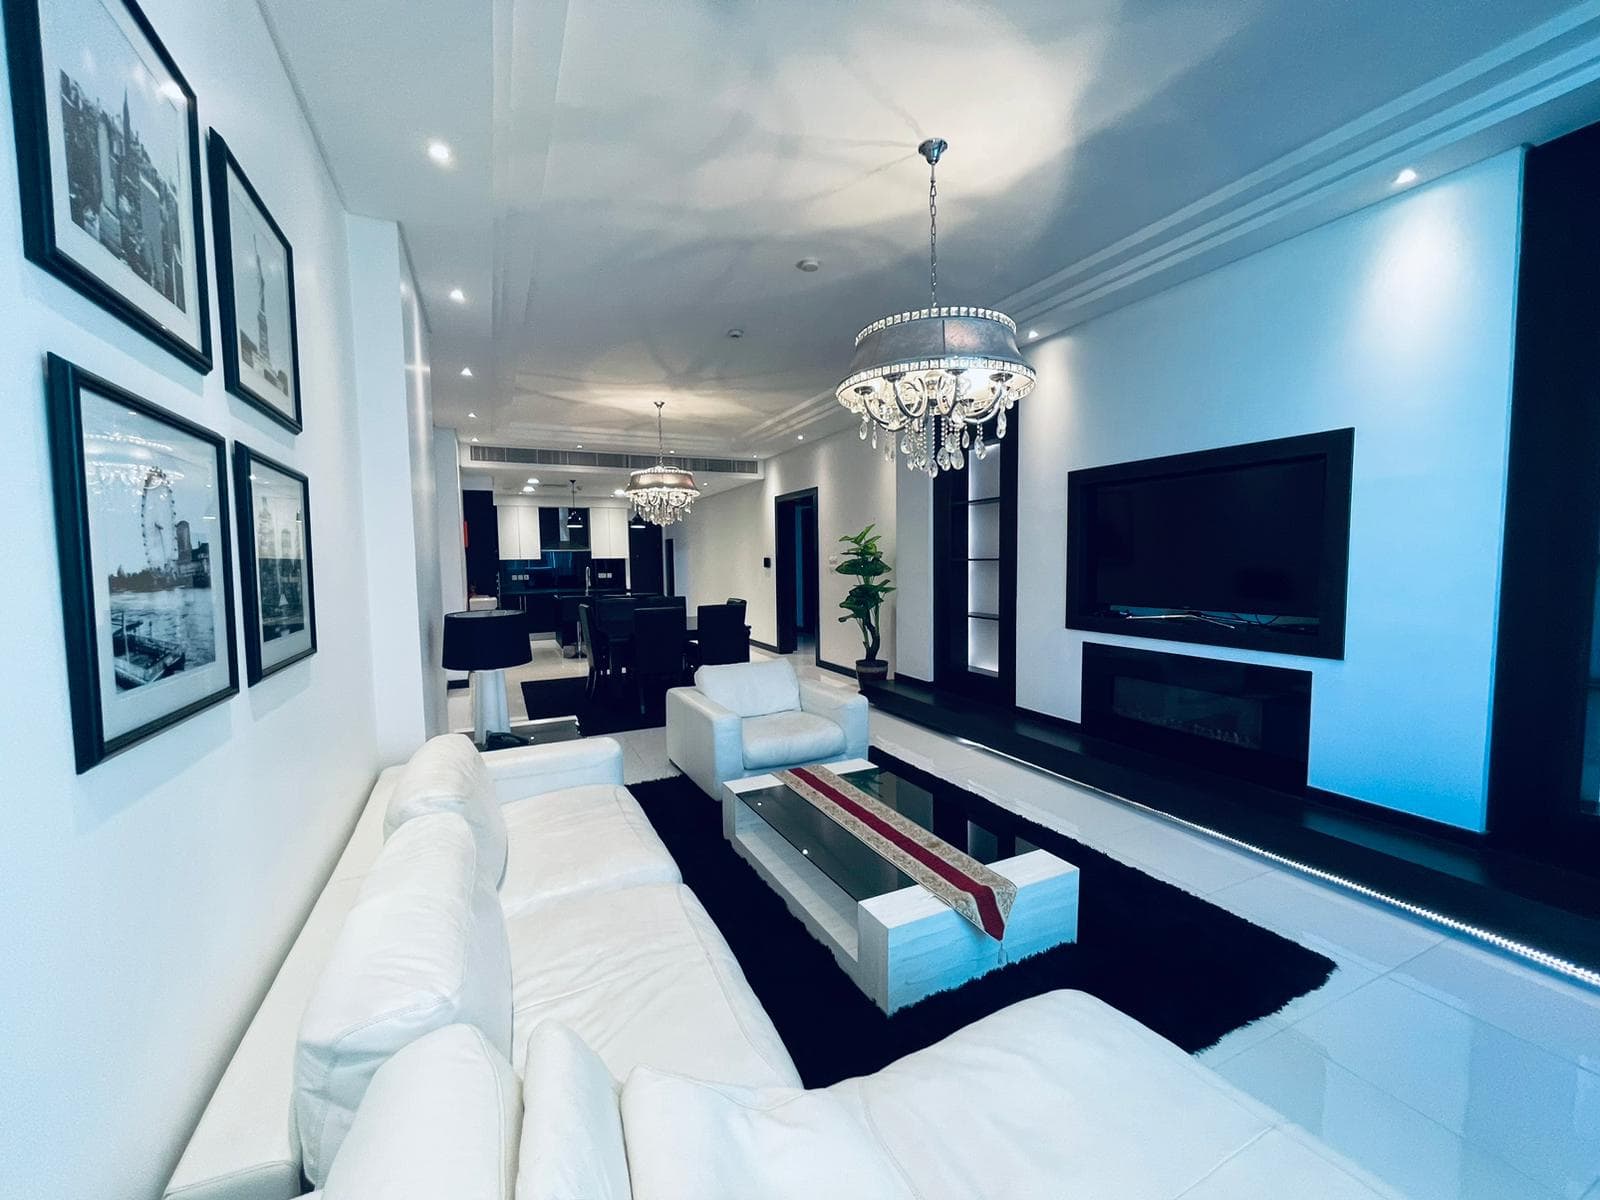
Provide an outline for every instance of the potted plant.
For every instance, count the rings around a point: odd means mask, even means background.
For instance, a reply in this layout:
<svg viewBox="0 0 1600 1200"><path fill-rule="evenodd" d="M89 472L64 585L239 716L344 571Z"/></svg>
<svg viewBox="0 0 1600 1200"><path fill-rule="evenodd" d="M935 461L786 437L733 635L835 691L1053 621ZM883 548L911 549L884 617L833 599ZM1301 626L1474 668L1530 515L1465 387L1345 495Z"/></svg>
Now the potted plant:
<svg viewBox="0 0 1600 1200"><path fill-rule="evenodd" d="M892 566L881 556L879 537L873 531L876 525L870 524L858 534L841 536L839 540L849 546L834 569L836 573L856 580L839 606L847 613L839 618L840 623L852 620L858 622L866 655L855 663L857 678L861 683L880 682L887 678L888 663L878 658L881 641L880 612L884 598L896 589L887 581Z"/></svg>

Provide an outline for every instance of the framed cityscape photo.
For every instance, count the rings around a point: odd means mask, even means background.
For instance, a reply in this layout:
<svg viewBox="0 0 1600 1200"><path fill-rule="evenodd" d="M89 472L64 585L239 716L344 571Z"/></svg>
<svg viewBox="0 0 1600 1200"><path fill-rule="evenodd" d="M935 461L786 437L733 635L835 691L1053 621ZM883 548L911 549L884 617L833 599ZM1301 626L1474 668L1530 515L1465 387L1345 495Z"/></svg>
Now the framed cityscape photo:
<svg viewBox="0 0 1600 1200"><path fill-rule="evenodd" d="M3 0L18 162L25 253L27 257L203 373L212 367L203 228L198 123L194 95L134 0Z"/></svg>
<svg viewBox="0 0 1600 1200"><path fill-rule="evenodd" d="M246 627L244 641L249 685L317 652L308 481L305 476L236 442L234 446L234 478L240 528L240 563Z"/></svg>
<svg viewBox="0 0 1600 1200"><path fill-rule="evenodd" d="M83 773L105 758L238 692L224 439L51 354L48 361L49 419L59 558L77 772Z"/></svg>
<svg viewBox="0 0 1600 1200"><path fill-rule="evenodd" d="M227 389L297 434L302 428L292 247L218 132L209 130L208 157L221 321L222 358Z"/></svg>

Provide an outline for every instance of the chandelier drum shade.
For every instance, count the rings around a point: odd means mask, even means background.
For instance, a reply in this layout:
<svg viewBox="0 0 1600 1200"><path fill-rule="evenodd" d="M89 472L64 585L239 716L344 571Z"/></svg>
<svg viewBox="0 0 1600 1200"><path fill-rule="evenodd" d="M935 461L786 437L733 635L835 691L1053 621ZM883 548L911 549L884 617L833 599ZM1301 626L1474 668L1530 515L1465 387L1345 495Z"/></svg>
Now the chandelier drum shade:
<svg viewBox="0 0 1600 1200"><path fill-rule="evenodd" d="M1035 372L1020 356L1014 321L997 310L968 306L939 306L937 295L937 163L948 144L932 138L917 147L930 166L930 307L882 318L858 332L849 373L835 391L841 406L861 418L860 436L877 446L883 437L885 458L892 458L898 446L910 467L934 476L941 470L962 469L969 449L982 458L987 448L983 437L972 432L992 421L996 438L1005 437L1007 412L1034 388Z"/></svg>
<svg viewBox="0 0 1600 1200"><path fill-rule="evenodd" d="M662 410L665 402L658 399L655 403L658 422L658 460L656 466L632 472L625 492L635 510L642 519L658 526L671 525L690 513L694 502L700 494L692 472L666 465L662 429Z"/></svg>

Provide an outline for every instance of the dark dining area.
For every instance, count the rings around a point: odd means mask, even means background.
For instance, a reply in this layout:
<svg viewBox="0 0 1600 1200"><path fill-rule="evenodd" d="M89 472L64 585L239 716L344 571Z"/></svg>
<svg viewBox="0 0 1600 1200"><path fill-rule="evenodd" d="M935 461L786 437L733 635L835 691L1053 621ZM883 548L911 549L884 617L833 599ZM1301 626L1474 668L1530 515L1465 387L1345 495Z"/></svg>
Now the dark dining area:
<svg viewBox="0 0 1600 1200"><path fill-rule="evenodd" d="M749 661L750 635L744 599L730 598L725 603L697 606L691 623L684 598L650 594L606 595L563 596L557 637L566 655L584 658L588 663L585 691L591 703L634 704L642 712L658 709L666 688L686 683L699 666Z"/></svg>

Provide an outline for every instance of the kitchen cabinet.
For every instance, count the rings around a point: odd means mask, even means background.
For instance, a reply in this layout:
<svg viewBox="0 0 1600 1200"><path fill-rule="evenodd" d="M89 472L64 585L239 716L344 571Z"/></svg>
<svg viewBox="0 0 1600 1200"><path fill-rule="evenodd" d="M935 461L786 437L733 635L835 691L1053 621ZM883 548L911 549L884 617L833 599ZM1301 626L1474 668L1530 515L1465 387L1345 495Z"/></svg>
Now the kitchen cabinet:
<svg viewBox="0 0 1600 1200"><path fill-rule="evenodd" d="M541 544L537 506L512 503L499 503L496 507L499 542L499 559L504 560L523 560L540 558Z"/></svg>

